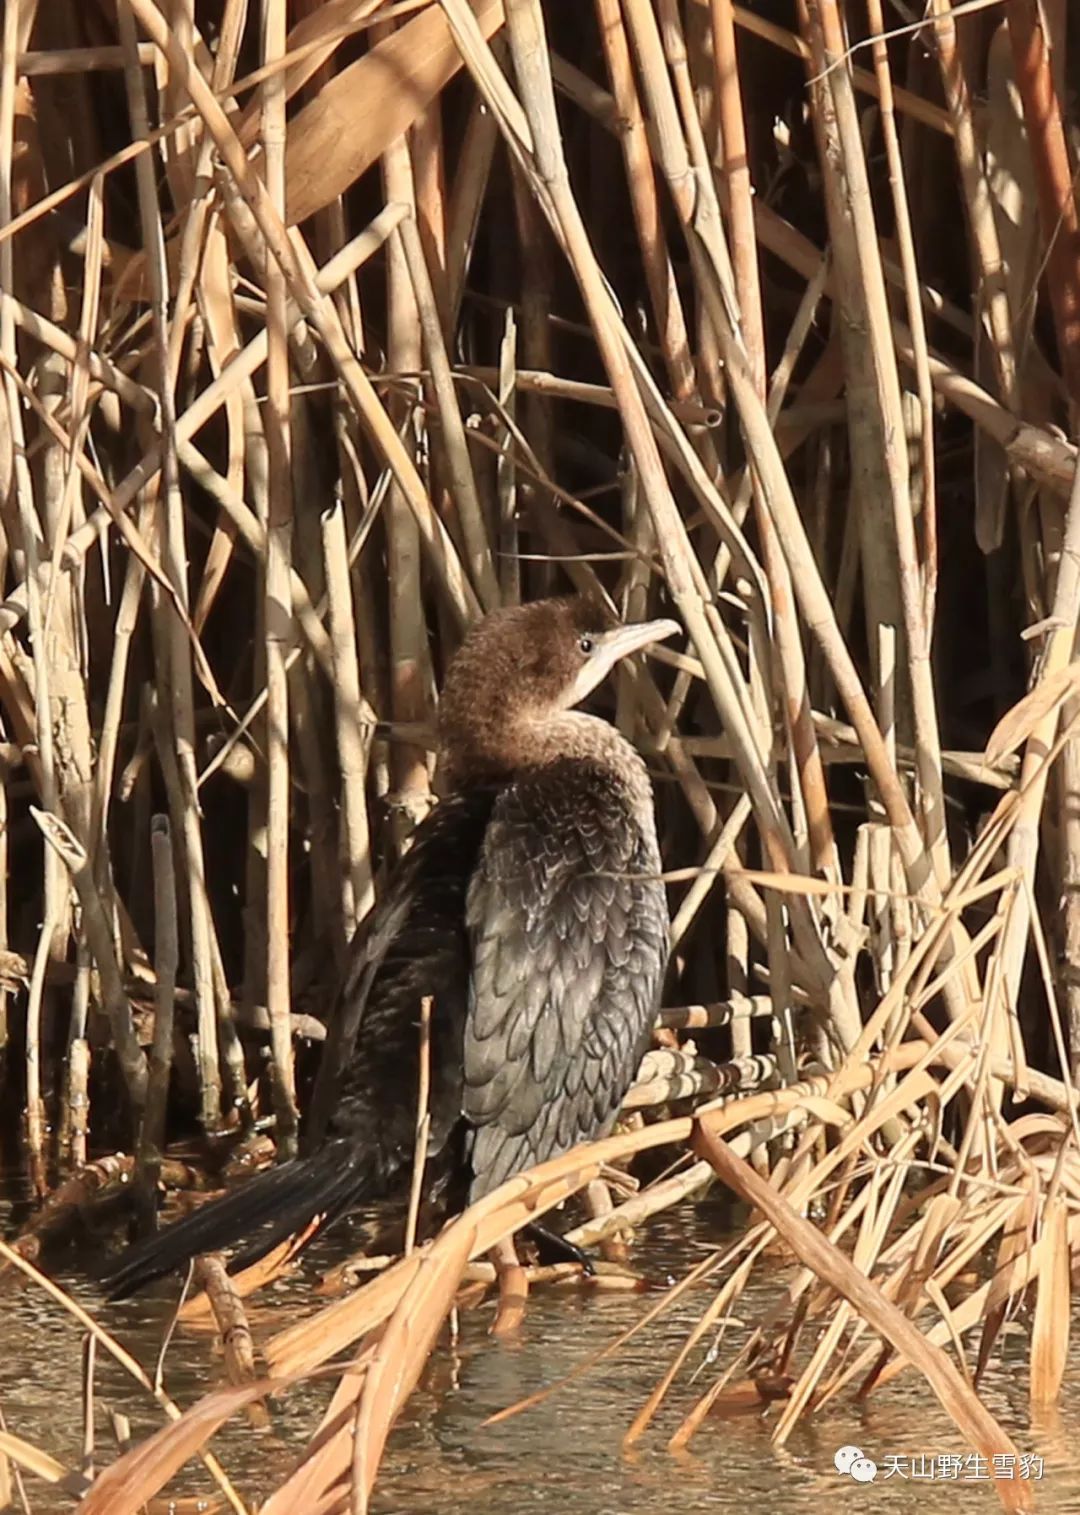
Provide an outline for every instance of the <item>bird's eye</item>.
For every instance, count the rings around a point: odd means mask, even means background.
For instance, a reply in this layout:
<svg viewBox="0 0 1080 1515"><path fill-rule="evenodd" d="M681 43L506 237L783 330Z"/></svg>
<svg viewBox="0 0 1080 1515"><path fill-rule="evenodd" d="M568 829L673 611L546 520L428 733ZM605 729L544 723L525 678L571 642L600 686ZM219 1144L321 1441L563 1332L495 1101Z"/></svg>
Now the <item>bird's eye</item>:
<svg viewBox="0 0 1080 1515"><path fill-rule="evenodd" d="M594 638L586 634L581 636L578 643L579 649L582 654L588 655L593 652L595 645Z"/></svg>

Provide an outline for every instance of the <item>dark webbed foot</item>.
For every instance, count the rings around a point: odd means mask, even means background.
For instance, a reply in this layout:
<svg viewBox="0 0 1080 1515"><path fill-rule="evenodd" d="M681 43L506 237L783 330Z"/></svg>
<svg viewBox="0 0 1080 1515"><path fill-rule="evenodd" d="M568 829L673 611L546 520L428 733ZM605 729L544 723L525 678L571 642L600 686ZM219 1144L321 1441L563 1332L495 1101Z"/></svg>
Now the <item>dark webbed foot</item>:
<svg viewBox="0 0 1080 1515"><path fill-rule="evenodd" d="M591 1277L595 1276L595 1269L592 1259L583 1249L568 1241L556 1232L537 1222L532 1222L523 1230L538 1247L540 1263L547 1264L570 1261L580 1266L585 1275Z"/></svg>

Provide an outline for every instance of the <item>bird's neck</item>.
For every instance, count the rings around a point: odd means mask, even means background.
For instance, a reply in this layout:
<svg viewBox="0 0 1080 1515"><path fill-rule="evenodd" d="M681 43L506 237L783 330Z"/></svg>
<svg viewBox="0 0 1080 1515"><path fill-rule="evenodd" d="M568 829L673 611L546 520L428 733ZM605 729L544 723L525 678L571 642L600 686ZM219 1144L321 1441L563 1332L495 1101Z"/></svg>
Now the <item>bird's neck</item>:
<svg viewBox="0 0 1080 1515"><path fill-rule="evenodd" d="M646 767L639 753L609 722L575 709L538 717L522 715L512 722L486 728L480 722L473 725L468 744L458 742L444 750L440 765L442 785L449 791L488 779L509 779L566 761L590 763L602 769L625 792L627 802L638 817L652 826L652 790Z"/></svg>
<svg viewBox="0 0 1080 1515"><path fill-rule="evenodd" d="M652 828L653 802L651 784L643 758L626 738L607 720L576 710L570 710L531 724L521 749L527 758L518 767L533 769L548 767L563 761L576 761L592 764L601 769L625 792L627 801L637 816Z"/></svg>

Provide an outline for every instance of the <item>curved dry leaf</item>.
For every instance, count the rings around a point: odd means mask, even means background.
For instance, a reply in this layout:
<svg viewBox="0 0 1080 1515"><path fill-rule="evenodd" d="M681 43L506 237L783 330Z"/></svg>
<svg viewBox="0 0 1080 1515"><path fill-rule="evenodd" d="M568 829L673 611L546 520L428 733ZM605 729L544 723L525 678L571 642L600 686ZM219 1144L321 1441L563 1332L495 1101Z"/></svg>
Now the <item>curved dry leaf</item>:
<svg viewBox="0 0 1080 1515"><path fill-rule="evenodd" d="M287 224L296 225L332 201L381 158L387 147L405 132L462 66L462 59L441 9L432 5L323 84L317 96L289 122L286 150ZM486 39L503 24L502 0L471 0L476 22Z"/></svg>
<svg viewBox="0 0 1080 1515"><path fill-rule="evenodd" d="M994 728L987 743L984 760L988 766L993 766L1022 746L1042 720L1058 708L1063 701L1080 688L1080 659L1041 678L1036 686L1006 713Z"/></svg>
<svg viewBox="0 0 1080 1515"><path fill-rule="evenodd" d="M441 1326L453 1304L458 1285L476 1239L475 1225L454 1225L443 1232L430 1253L421 1261L413 1282L402 1297L376 1349L364 1383L357 1414L355 1451L352 1458L356 1477L361 1478L360 1507L365 1511L389 1431L417 1380Z"/></svg>
<svg viewBox="0 0 1080 1515"><path fill-rule="evenodd" d="M1030 1372L1032 1403L1045 1405L1055 1403L1059 1396L1068 1354L1071 1300L1068 1213L1064 1199L1058 1194L1047 1200L1039 1243L1039 1265L1037 1271L1037 1294L1032 1333Z"/></svg>

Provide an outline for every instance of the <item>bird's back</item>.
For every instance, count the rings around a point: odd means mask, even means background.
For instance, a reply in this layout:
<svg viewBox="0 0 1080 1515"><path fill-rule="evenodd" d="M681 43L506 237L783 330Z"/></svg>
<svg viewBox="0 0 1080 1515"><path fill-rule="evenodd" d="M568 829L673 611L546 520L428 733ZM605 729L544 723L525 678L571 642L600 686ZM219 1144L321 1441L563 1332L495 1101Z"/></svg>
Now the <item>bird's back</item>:
<svg viewBox="0 0 1080 1515"><path fill-rule="evenodd" d="M463 1047L464 1113L471 1131L472 1198L487 1192L512 1174L609 1130L640 1062L659 1003L668 946L668 916L647 781L639 757L610 727L605 756L569 755L516 778L496 799L469 890L466 910L471 948L470 1004ZM610 761L617 741L618 764Z"/></svg>

